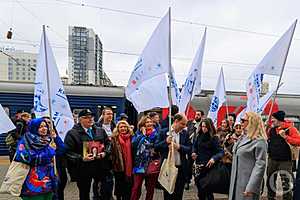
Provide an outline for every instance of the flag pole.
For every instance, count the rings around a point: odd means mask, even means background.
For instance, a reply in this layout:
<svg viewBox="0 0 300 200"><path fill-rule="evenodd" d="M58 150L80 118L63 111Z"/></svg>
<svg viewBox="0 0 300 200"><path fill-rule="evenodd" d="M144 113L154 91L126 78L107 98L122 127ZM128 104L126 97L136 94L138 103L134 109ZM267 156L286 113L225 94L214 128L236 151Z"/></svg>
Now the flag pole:
<svg viewBox="0 0 300 200"><path fill-rule="evenodd" d="M189 101L188 105L187 103L187 108L185 109L185 113L186 115L189 111L189 109L191 105L192 97L194 95L191 95ZM194 94L194 89L196 82L196 76L193 81L193 82L192 90L191 90ZM204 34L206 34L207 28L208 27L205 27Z"/></svg>
<svg viewBox="0 0 300 200"><path fill-rule="evenodd" d="M48 104L50 119L50 134L53 130L54 126L53 127L52 116L51 98L50 89L50 81L49 74L48 61L48 57L46 44L46 36L45 25L43 25L43 33L44 47L45 59L46 77L47 82L48 100ZM53 157L54 171L55 175L59 175L58 174L56 166L56 158L55 156ZM53 140L53 138L51 142L53 146L56 146Z"/></svg>
<svg viewBox="0 0 300 200"><path fill-rule="evenodd" d="M227 96L226 95L225 102L226 109L227 119L229 115L228 103L227 100ZM222 75L224 86L225 96L226 94L225 81L223 69L223 66L221 66Z"/></svg>
<svg viewBox="0 0 300 200"><path fill-rule="evenodd" d="M276 97L277 97L278 90L282 84L281 85L281 81L283 73L287 59L287 58L291 44L295 30L297 23L298 20L296 18L295 23L295 25L292 32L292 35L289 42L288 48L285 55L284 60L283 66L281 70L280 76L278 81L276 89L274 94L272 103L270 109L266 123L269 121L272 113L272 111Z"/></svg>
<svg viewBox="0 0 300 200"><path fill-rule="evenodd" d="M168 43L169 49L168 53L169 67L169 72L168 77L169 85L168 89L169 103L169 133L171 133L172 119L171 120L172 115L171 114L172 108L172 104L171 87L171 72L172 74L171 69L171 7L169 7L169 12L168 10L169 14L169 45Z"/></svg>
<svg viewBox="0 0 300 200"><path fill-rule="evenodd" d="M50 85L49 73L48 64L48 57L46 43L46 36L45 25L43 25L43 34L44 46L45 60L46 76L47 86L48 102L49 113L50 117L51 125L50 129L52 130L53 129L52 118L52 111L51 102Z"/></svg>

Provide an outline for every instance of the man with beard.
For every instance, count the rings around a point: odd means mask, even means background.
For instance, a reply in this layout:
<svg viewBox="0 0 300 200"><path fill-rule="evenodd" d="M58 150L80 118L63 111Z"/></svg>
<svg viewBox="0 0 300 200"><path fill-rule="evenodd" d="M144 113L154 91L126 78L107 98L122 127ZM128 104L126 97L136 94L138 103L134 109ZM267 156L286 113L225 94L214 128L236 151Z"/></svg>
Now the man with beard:
<svg viewBox="0 0 300 200"><path fill-rule="evenodd" d="M282 183L282 187L284 192L283 197L284 200L292 200L292 194L291 181L292 181L290 177L293 177L292 170L292 162L294 154L294 146L300 146L300 137L298 133L298 130L294 127L292 122L285 120L285 111L279 111L272 114L271 123L272 121L272 126L268 132L268 150L269 156L268 160L267 177L268 196L268 200L276 200L276 187L277 172L280 171L279 175L280 175ZM284 171L285 173L281 173Z"/></svg>
<svg viewBox="0 0 300 200"><path fill-rule="evenodd" d="M189 120L187 124L187 132L189 135L189 137L190 139L192 145L195 137L196 139L197 134L199 130L199 127L202 117L204 117L204 113L202 110L198 110L197 112L196 110L195 116L193 120ZM191 155L189 155L188 160L188 175L186 178L185 190L189 190L189 185L191 182L192 176L192 172L193 162L194 162L191 157Z"/></svg>

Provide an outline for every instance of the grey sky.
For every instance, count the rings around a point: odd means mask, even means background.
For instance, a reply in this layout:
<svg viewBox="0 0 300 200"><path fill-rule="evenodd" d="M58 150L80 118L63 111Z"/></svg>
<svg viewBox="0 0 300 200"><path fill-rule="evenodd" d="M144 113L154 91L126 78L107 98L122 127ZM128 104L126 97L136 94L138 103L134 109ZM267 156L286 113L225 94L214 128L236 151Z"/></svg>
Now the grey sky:
<svg viewBox="0 0 300 200"><path fill-rule="evenodd" d="M42 24L49 25L48 38L53 48L57 63L61 74L65 74L68 63L67 52L68 25L76 25L91 28L100 36L104 46L104 50L140 54L155 27L160 19L121 13L95 7L107 8L132 12L153 16L162 16L166 13L168 6L172 6L172 19L189 21L208 25L206 48L204 56L203 75L203 89L214 89L220 68L223 65L227 90L245 90L245 81L255 66L249 65L258 63L277 40L300 15L299 9L300 5L299 1L293 0L204 0L150 0L65 0L74 4L53 0L0 0L0 32L3 37L0 38L0 46L14 46L18 49L34 52L38 52L38 47L31 44L39 43L41 32ZM203 34L204 26L177 22L172 21L172 61L179 86L183 83ZM283 78L284 84L281 89L280 93L295 93L300 94L300 78L300 34L299 27L297 27L289 54ZM137 60L137 56L108 53L104 53L104 69L115 84L120 85L126 85L132 69ZM9 27L13 28L14 38L11 42L5 39L4 36ZM267 35L235 31L229 29L238 29L267 34ZM273 86L277 79L273 77L267 77L264 79L270 81ZM86 5L77 7L76 3L81 3ZM216 26L227 27L226 29L216 27ZM27 43L22 46L18 43Z"/></svg>

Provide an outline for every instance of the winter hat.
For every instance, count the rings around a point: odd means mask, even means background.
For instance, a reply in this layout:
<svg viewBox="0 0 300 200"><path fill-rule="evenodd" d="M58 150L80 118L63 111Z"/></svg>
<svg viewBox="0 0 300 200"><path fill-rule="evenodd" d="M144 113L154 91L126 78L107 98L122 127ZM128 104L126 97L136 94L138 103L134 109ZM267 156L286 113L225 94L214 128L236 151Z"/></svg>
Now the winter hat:
<svg viewBox="0 0 300 200"><path fill-rule="evenodd" d="M283 111L278 111L274 113L273 112L272 116L279 121L283 122L285 117L285 112Z"/></svg>

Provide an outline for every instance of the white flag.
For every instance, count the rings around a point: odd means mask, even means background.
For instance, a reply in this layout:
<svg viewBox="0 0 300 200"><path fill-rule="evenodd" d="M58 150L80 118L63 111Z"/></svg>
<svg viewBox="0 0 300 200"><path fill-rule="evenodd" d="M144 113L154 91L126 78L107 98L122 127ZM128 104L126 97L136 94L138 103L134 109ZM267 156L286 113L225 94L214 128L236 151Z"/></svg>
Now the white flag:
<svg viewBox="0 0 300 200"><path fill-rule="evenodd" d="M170 12L168 12L162 19L153 33L142 53L139 58L129 79L128 85L125 90L126 97L129 97L138 90L143 82L161 74L168 73L170 65L169 60L170 55L169 48L169 42L170 22L169 18Z"/></svg>
<svg viewBox="0 0 300 200"><path fill-rule="evenodd" d="M235 124L240 124L241 122L241 118L243 118L246 112L246 107L237 115L236 119Z"/></svg>
<svg viewBox="0 0 300 200"><path fill-rule="evenodd" d="M50 116L49 108L48 89L48 84L49 84L51 109L52 116L51 117L58 132L60 137L64 139L66 132L72 128L74 124L73 116L61 81L53 53L47 38L45 34L42 34L41 44L37 61L34 96L34 111L36 116L39 117ZM49 77L49 83L47 81L46 64L46 59L47 61ZM45 37L46 43L43 42ZM46 50L47 56L45 53Z"/></svg>
<svg viewBox="0 0 300 200"><path fill-rule="evenodd" d="M263 76L264 75L256 72L258 71L254 71L248 79L246 87L247 95L247 112L251 111L256 112L258 112L259 101L262 84Z"/></svg>
<svg viewBox="0 0 300 200"><path fill-rule="evenodd" d="M189 72L181 92L181 97L180 101L179 112L185 113L188 104L197 93L198 95L201 91L201 73L202 69L203 57L205 47L206 37L206 28L201 42L198 50L193 61Z"/></svg>
<svg viewBox="0 0 300 200"><path fill-rule="evenodd" d="M261 114L264 110L267 104L271 98L273 94L275 91L276 90L272 90L270 91L262 97L259 99L258 112L259 113ZM240 123L241 119L245 114L247 109L247 107L246 107L237 115L236 119L236 123Z"/></svg>
<svg viewBox="0 0 300 200"><path fill-rule="evenodd" d="M9 132L10 131L16 128L12 121L10 119L7 114L3 108L1 104L0 105L0 134Z"/></svg>
<svg viewBox="0 0 300 200"><path fill-rule="evenodd" d="M262 74L264 74L280 76L284 66L287 55L293 36L297 21L298 20L296 20L274 45L264 57L260 63L257 66L255 71L257 71Z"/></svg>
<svg viewBox="0 0 300 200"><path fill-rule="evenodd" d="M258 113L262 113L264 110L266 106L271 98L275 91L276 90L272 90L270 91L262 97L259 99Z"/></svg>
<svg viewBox="0 0 300 200"><path fill-rule="evenodd" d="M162 108L169 107L169 103L167 87L167 79L166 74L161 74L145 81L138 88L138 89L129 96L127 96L127 99L132 102L135 108L139 113L148 110L155 108Z"/></svg>
<svg viewBox="0 0 300 200"><path fill-rule="evenodd" d="M177 82L175 77L175 73L173 67L171 67L171 74L169 78L170 78L171 95L172 99L172 105L176 105L179 106L180 98L180 93Z"/></svg>
<svg viewBox="0 0 300 200"><path fill-rule="evenodd" d="M223 68L221 68L216 88L213 96L211 102L209 111L207 117L212 119L215 125L217 122L217 117L218 111L222 105L226 100L225 79L224 81L224 79Z"/></svg>

